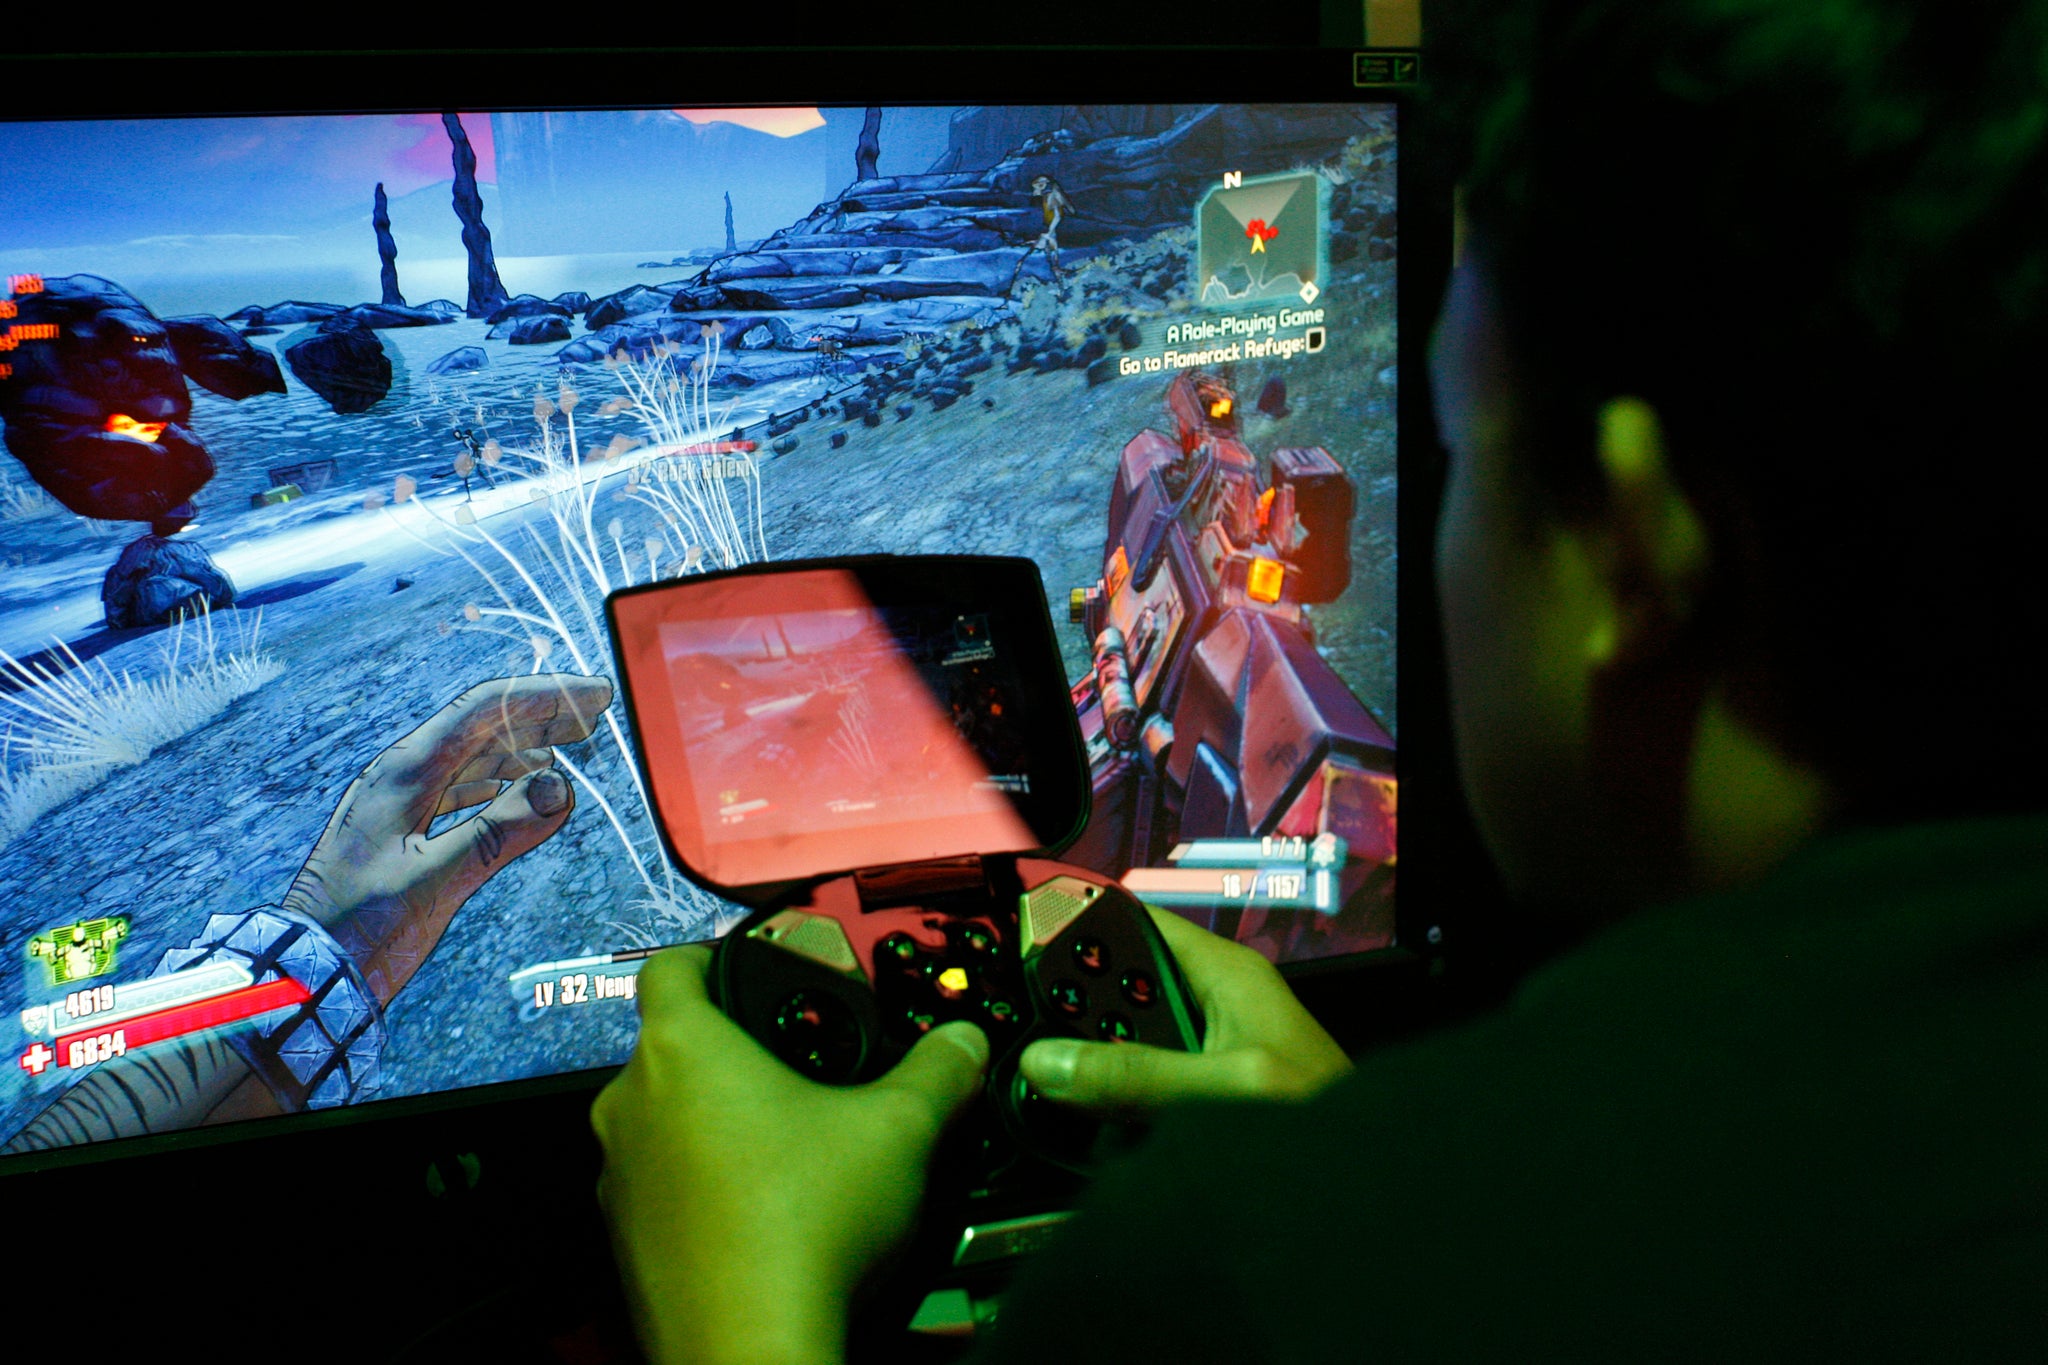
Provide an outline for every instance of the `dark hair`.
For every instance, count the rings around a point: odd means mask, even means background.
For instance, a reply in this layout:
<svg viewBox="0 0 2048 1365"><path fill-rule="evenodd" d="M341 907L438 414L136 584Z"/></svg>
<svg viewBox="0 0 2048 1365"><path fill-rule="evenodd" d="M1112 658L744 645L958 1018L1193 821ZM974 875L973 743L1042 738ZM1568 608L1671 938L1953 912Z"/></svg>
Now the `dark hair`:
<svg viewBox="0 0 2048 1365"><path fill-rule="evenodd" d="M1943 4L1895 0L1530 0L1494 16L1487 48L1453 42L1453 62L1480 73L1463 106L1472 132L1464 204L1534 403L1536 479L1568 504L1589 486L1593 414L1605 398L1640 395L1660 410L1676 475L1705 510L1730 590L1717 604L1766 662L1769 723L1782 741L1842 780L1864 817L2041 805L2041 545L2047 513L2024 491L2048 449L2048 3L2020 0Z"/></svg>

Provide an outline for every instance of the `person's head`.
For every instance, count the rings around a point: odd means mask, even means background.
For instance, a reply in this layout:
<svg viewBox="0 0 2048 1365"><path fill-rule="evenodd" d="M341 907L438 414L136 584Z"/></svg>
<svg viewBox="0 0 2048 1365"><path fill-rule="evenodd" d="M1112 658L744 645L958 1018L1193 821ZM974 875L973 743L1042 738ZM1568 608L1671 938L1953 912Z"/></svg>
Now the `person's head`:
<svg viewBox="0 0 2048 1365"><path fill-rule="evenodd" d="M1614 907L1755 874L1825 825L2035 806L2042 733L2029 708L2039 680L2039 522L2031 500L2048 338L2048 4L2018 0L1938 7L1907 0L1528 0L1492 31L1504 58L1477 101L1463 199L1465 246L1436 339L1433 371L1442 437L1453 458L1438 546L1455 719L1468 795L1511 888L1530 898Z"/></svg>

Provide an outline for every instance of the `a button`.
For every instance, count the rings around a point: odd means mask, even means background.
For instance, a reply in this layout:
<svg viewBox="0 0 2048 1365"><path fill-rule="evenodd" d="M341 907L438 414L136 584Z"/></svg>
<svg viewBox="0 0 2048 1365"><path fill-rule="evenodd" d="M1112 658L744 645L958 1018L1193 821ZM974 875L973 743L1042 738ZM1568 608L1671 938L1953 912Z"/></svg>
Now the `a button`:
<svg viewBox="0 0 2048 1365"><path fill-rule="evenodd" d="M986 1006L987 1012L992 1019L1000 1023L1009 1023L1016 1018L1015 1006L1008 1000L998 998L988 1001Z"/></svg>
<svg viewBox="0 0 2048 1365"><path fill-rule="evenodd" d="M950 1001L959 999L967 993L970 987L968 972L962 967L955 965L946 968L937 975L935 982L938 994L943 998Z"/></svg>
<svg viewBox="0 0 2048 1365"><path fill-rule="evenodd" d="M960 933L960 940L966 950L976 955L985 957L993 954L996 944L995 937L982 928L970 925L963 927Z"/></svg>
<svg viewBox="0 0 2048 1365"><path fill-rule="evenodd" d="M1126 1017L1114 1012L1103 1014L1098 1023L1097 1029L1099 1034L1104 1040L1112 1042L1128 1042L1136 1039L1137 1031L1134 1024Z"/></svg>
<svg viewBox="0 0 2048 1365"><path fill-rule="evenodd" d="M1051 985L1046 994L1057 1010L1070 1017L1076 1017L1087 1011L1087 995L1079 984L1071 981L1060 981Z"/></svg>
<svg viewBox="0 0 2048 1365"><path fill-rule="evenodd" d="M906 1022L912 1030L921 1035L930 1031L935 1025L935 1019L933 1015L914 1010L906 1011Z"/></svg>
<svg viewBox="0 0 2048 1365"><path fill-rule="evenodd" d="M908 934L896 933L885 938L877 945L878 958L882 961L893 962L905 967L914 966L918 955L917 944Z"/></svg>
<svg viewBox="0 0 2048 1365"><path fill-rule="evenodd" d="M1100 974L1107 969L1108 953L1106 946L1098 939L1084 937L1074 941L1072 948L1073 959L1077 967L1090 974Z"/></svg>
<svg viewBox="0 0 2048 1365"><path fill-rule="evenodd" d="M1153 979L1144 972L1134 970L1124 974L1121 980L1122 993L1129 1002L1142 1008L1151 1006L1157 1000L1157 988Z"/></svg>
<svg viewBox="0 0 2048 1365"><path fill-rule="evenodd" d="M793 1068L823 1081L840 1082L851 1080L858 1066L863 1048L859 1028L846 1004L817 991L800 991L783 1001L775 1016L776 1035L771 1050Z"/></svg>

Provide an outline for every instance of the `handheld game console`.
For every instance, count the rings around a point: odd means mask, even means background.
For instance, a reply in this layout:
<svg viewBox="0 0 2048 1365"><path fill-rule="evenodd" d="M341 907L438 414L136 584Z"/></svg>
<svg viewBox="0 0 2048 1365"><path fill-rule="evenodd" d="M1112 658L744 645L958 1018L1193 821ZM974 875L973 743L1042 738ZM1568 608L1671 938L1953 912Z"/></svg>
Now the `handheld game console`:
<svg viewBox="0 0 2048 1365"><path fill-rule="evenodd" d="M754 912L719 942L711 975L714 1000L749 1033L795 1070L827 1084L860 1084L884 1074L928 1030L955 1019L975 1022L991 1041L991 1064L982 1113L969 1123L967 1184L1034 1187L1033 1172L1085 1172L1099 1148L1099 1125L1037 1097L1021 1080L1017 1060L1030 1041L1058 1036L1196 1050L1201 1019L1169 951L1143 907L1112 879L1052 860L1086 826L1088 769L1038 568L1026 558L881 556L755 566L621 591L606 602L644 773L670 853L692 879Z"/></svg>

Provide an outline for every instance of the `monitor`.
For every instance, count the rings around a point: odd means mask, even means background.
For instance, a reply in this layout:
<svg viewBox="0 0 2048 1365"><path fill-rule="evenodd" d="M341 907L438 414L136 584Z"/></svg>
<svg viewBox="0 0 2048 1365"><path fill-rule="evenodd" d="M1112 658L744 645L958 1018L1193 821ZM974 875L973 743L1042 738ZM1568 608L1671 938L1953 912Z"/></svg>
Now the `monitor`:
<svg viewBox="0 0 2048 1365"><path fill-rule="evenodd" d="M602 605L613 590L767 561L860 553L1028 556L1057 612L1060 666L1085 743L1093 818L1064 856L1295 968L1395 947L1398 111L1324 81L1301 103L967 103L959 80L858 82L858 69L760 104L437 102L362 109L0 122L0 276L0 1145L0 1171L29 1153L223 1123L602 1073L631 1050L636 965L659 946L720 935L742 911L684 877L663 852L617 687Z"/></svg>

